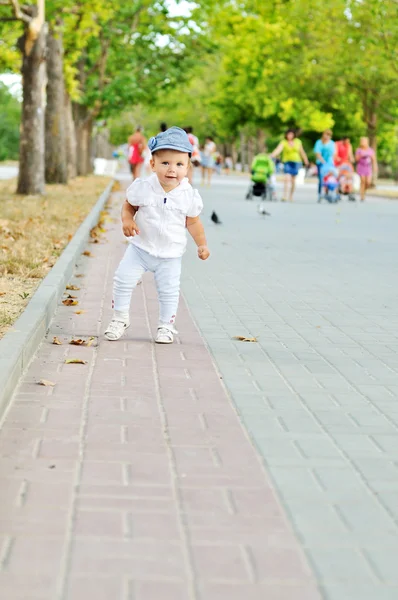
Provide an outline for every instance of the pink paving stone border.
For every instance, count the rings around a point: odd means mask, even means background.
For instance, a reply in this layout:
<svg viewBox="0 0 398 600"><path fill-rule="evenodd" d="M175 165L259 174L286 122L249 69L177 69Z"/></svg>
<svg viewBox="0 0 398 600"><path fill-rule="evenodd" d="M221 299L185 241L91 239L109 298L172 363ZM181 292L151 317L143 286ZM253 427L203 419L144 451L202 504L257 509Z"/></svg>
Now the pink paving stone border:
<svg viewBox="0 0 398 600"><path fill-rule="evenodd" d="M235 411L183 300L180 307L178 325L181 333L173 346L156 346L152 341L157 322L156 294L152 280L146 276L135 292L130 332L118 343L109 343L100 336L110 315L111 277L124 248L117 221L108 228L108 242L91 248L95 258L84 259L85 278L79 280L79 307L87 311L83 317L60 305L48 335L17 389L0 431L0 556L0 590L6 600L24 599L95 600L261 600L317 600L321 598L306 560L270 480ZM53 333L66 340L72 335L98 335L98 345L86 348L50 344ZM65 356L82 356L89 362L85 365L64 365ZM36 381L43 377L57 383L53 388L38 387ZM114 194L115 217L122 197Z"/></svg>
<svg viewBox="0 0 398 600"><path fill-rule="evenodd" d="M113 184L113 180L107 187L73 237L52 269L41 283L22 314L17 320L12 327L0 341L0 417L5 409L21 376L29 364L38 347L41 343L56 309L59 300L72 274L81 251L86 243L91 229L98 223L100 214L109 197Z"/></svg>

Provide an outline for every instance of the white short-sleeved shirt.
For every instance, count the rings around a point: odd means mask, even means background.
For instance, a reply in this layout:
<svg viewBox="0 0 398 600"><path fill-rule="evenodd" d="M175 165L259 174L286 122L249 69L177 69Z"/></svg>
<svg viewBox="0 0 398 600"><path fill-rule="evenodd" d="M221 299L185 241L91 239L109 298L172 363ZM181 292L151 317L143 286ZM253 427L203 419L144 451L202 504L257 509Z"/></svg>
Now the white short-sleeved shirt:
<svg viewBox="0 0 398 600"><path fill-rule="evenodd" d="M187 242L186 235L186 218L199 216L203 208L203 202L198 191L192 188L187 178L184 178L178 187L169 192L165 192L160 184L156 174L152 174L148 179L136 179L127 190L127 200L133 206L139 207L135 219L140 231L139 235L129 238L130 242L153 256L163 258L171 258L180 257L184 254Z"/></svg>

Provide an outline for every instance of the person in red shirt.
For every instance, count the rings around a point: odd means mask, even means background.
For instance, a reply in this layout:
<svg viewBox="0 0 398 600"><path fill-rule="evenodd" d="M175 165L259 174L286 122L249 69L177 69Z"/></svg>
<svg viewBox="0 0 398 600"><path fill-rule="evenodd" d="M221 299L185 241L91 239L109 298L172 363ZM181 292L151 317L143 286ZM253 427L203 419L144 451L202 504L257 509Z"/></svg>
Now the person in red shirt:
<svg viewBox="0 0 398 600"><path fill-rule="evenodd" d="M347 163L352 164L354 163L354 157L351 143L349 137L345 135L340 141L336 142L335 147L334 163L337 167Z"/></svg>
<svg viewBox="0 0 398 600"><path fill-rule="evenodd" d="M146 147L146 139L143 134L142 131L143 128L139 125L136 129L135 133L129 137L128 142L128 161L130 165L131 172L134 180L140 177L141 169L144 159L143 153Z"/></svg>

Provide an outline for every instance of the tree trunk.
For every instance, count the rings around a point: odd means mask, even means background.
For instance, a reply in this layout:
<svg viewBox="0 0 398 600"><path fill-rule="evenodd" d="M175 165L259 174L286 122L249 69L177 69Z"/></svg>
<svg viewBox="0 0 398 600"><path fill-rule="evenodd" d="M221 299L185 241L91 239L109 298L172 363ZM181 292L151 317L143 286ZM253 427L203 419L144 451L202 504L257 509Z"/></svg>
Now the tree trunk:
<svg viewBox="0 0 398 600"><path fill-rule="evenodd" d="M367 134L369 138L369 142L370 146L376 153L377 149L377 113L372 111L369 115L367 121Z"/></svg>
<svg viewBox="0 0 398 600"><path fill-rule="evenodd" d="M235 141L233 141L231 145L231 155L233 163L233 169L234 171L236 166L238 155L238 154Z"/></svg>
<svg viewBox="0 0 398 600"><path fill-rule="evenodd" d="M67 183L68 177L67 167L66 138L66 124L64 100L65 95L63 69L63 44L61 32L54 32L54 30L50 30L47 39L47 101L45 117L45 178L47 183Z"/></svg>
<svg viewBox="0 0 398 600"><path fill-rule="evenodd" d="M93 164L94 160L93 151L93 121L91 118L86 120L84 127L87 140L87 152L85 158L86 162L85 169L87 175L93 173Z"/></svg>
<svg viewBox="0 0 398 600"><path fill-rule="evenodd" d="M245 135L241 130L240 135L240 160L242 167L242 172L244 172L246 167L247 160L246 155L246 144Z"/></svg>
<svg viewBox="0 0 398 600"><path fill-rule="evenodd" d="M33 33L28 26L19 41L22 56L23 104L22 108L19 171L17 193L22 194L43 194L45 189L44 168L44 89L45 67L46 35L46 25L43 23L38 33Z"/></svg>
<svg viewBox="0 0 398 600"><path fill-rule="evenodd" d="M98 130L95 136L92 136L92 156L95 158L104 158L108 160L112 160L112 155L113 149L109 141L110 135L109 129L103 127Z"/></svg>
<svg viewBox="0 0 398 600"><path fill-rule="evenodd" d="M226 142L225 141L222 145L222 155L225 160L225 157L229 155L229 144Z"/></svg>
<svg viewBox="0 0 398 600"><path fill-rule="evenodd" d="M377 113L372 109L368 117L367 124L367 132L369 139L369 143L370 147L374 150L376 158L377 156ZM377 174L374 169L372 172L372 180L371 187L376 187L377 179Z"/></svg>
<svg viewBox="0 0 398 600"><path fill-rule="evenodd" d="M363 91L362 98L363 117L367 127L367 135L369 139L369 145L374 151L377 157L377 111L379 102L375 92L367 89ZM372 187L375 187L376 179L376 174L373 170L372 181Z"/></svg>
<svg viewBox="0 0 398 600"><path fill-rule="evenodd" d="M257 153L265 153L266 143L265 133L263 129L258 129L257 132L256 143L257 149Z"/></svg>
<svg viewBox="0 0 398 600"><path fill-rule="evenodd" d="M74 103L73 108L73 113L75 125L77 149L77 174L85 176L93 171L92 158L92 145L91 141L92 133L92 119L89 117L87 107Z"/></svg>
<svg viewBox="0 0 398 600"><path fill-rule="evenodd" d="M77 150L75 126L73 119L72 108L72 104L69 96L66 92L64 99L65 121L66 153L68 175L69 178L75 178L77 174Z"/></svg>
<svg viewBox="0 0 398 600"><path fill-rule="evenodd" d="M250 170L252 162L253 162L254 154L254 141L252 137L250 136L248 139L248 145L247 143L248 151L248 170Z"/></svg>
<svg viewBox="0 0 398 600"><path fill-rule="evenodd" d="M398 125L395 129L396 143L396 166L395 177L394 177L396 182L398 182Z"/></svg>

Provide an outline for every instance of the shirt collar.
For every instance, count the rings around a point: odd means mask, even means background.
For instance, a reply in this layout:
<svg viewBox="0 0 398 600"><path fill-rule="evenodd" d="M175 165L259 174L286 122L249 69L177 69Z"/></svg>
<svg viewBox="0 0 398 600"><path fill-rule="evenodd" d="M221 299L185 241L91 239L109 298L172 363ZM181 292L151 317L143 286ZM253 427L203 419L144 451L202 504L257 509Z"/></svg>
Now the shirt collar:
<svg viewBox="0 0 398 600"><path fill-rule="evenodd" d="M156 174L154 173L148 177L148 181L150 184L154 192L161 195L167 194L169 196L178 196L181 192L186 190L190 188L190 186L188 178L184 178L178 186L174 189L169 192L165 192L160 183Z"/></svg>

